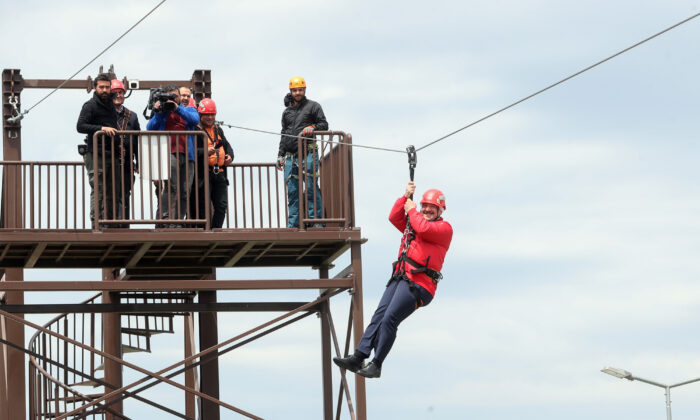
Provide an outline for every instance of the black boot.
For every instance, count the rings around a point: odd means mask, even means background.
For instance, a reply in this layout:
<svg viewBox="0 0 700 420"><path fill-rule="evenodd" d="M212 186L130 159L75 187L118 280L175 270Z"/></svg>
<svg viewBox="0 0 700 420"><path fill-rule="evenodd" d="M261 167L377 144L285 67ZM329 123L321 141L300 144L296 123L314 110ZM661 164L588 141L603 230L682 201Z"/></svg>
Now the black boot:
<svg viewBox="0 0 700 420"><path fill-rule="evenodd" d="M334 357L333 360L336 365L342 368L350 371L354 373L363 368L362 364L364 359L353 354L353 355L344 358Z"/></svg>
<svg viewBox="0 0 700 420"><path fill-rule="evenodd" d="M379 378L381 374L381 369L380 365L373 360L363 368L355 373L367 378Z"/></svg>

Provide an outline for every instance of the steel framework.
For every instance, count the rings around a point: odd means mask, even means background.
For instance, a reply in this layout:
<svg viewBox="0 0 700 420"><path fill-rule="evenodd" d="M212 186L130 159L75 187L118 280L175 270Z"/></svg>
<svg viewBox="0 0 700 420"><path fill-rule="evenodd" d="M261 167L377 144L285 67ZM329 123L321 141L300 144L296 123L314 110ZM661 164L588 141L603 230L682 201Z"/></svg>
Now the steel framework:
<svg viewBox="0 0 700 420"><path fill-rule="evenodd" d="M345 405L349 419L366 419L364 378L355 377L353 397L344 370L340 370L337 401L333 397L332 355L347 355L351 339L357 344L363 332L361 246L364 241L354 219L351 136L343 132L316 132L319 165L315 174L305 174L299 169L301 220L298 228L286 228L286 189L272 163L234 163L225 228L210 230L208 212L168 219L175 227L163 228L148 188L134 189L130 210L99 215L92 224L88 214L87 183L83 162L22 161L21 150L21 119L16 118L24 88L92 90L92 81L46 79L24 79L18 69L2 70L3 159L0 163L2 183L0 202L0 420L85 418L129 419L122 402L131 397L176 418L218 420L222 409L249 418L263 418L219 399L219 358L233 350L316 313L321 321L323 419L340 419ZM124 360L129 352L151 351L155 334L173 333L176 319L182 318L184 330L183 360L155 372ZM284 267L288 266L313 267L319 271L317 279L217 280L216 267ZM253 302L218 302L217 290L298 290L319 290L319 296L311 301ZM220 342L218 335L217 312L283 312L266 322ZM24 281L24 268L102 268L101 281ZM189 80L133 81L124 76L124 85L131 90L145 90L170 84L192 87L196 102L211 95L211 71L197 69ZM24 304L25 291L99 291L87 301L71 304ZM162 382L185 393L184 413L143 396L142 392ZM351 293L345 341L340 343L330 310L330 299L345 290ZM141 163L155 169L159 144L153 132L118 132L138 137L149 149ZM310 220L303 188L321 188L324 218ZM332 279L328 275L335 259L350 251L351 264ZM103 133L95 135L95 160L115 159L106 149ZM24 320L24 313L55 313L60 314L43 326ZM134 383L124 384L123 369L130 369L144 375ZM99 189L110 181L105 177L103 184L96 183L95 197L108 197ZM95 394L79 390L86 386L103 389ZM299 140L300 155L307 156L306 142ZM35 332L25 348L25 330ZM195 332L198 327L200 350L196 350ZM323 227L306 228L309 222L321 223ZM301 181L312 176L313 186ZM183 384L172 379L184 374ZM205 202L209 203L209 190L205 187ZM107 72L117 78L112 65ZM156 179L149 173L147 184Z"/></svg>

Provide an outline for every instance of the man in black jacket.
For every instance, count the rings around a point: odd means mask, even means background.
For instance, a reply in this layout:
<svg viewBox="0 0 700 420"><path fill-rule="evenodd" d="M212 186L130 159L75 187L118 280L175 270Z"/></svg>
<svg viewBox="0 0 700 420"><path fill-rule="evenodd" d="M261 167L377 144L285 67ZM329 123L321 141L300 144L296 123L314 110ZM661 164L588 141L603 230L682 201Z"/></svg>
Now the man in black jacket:
<svg viewBox="0 0 700 420"><path fill-rule="evenodd" d="M117 197L117 219L130 219L130 200L134 177L134 173L138 173L138 135L122 135L117 138L117 144L115 144L115 152L118 152L118 160L116 176L116 184L120 187L115 189L120 192ZM111 90L113 98L113 102L117 113L117 129L120 131L140 131L140 126L137 114L124 106L123 105L125 98L125 89L122 82L114 78L111 82Z"/></svg>
<svg viewBox="0 0 700 420"><path fill-rule="evenodd" d="M95 188L94 179L97 178L99 197L99 218L108 220L115 218L115 202L112 198L118 196L113 188L115 183L112 177L112 167L114 160L111 151L112 143L111 138L116 134L117 120L117 114L111 97L111 79L108 74L102 73L95 78L93 84L95 92L92 98L83 104L77 123L77 131L86 135L85 141L87 146L83 157L91 189L90 198L90 216L94 227L95 219L94 196ZM103 143L100 138L97 145L98 150L93 151L93 135L99 131L104 131L104 157L102 153ZM97 168L94 167L93 152L98 154ZM103 171L106 176L106 185L103 185Z"/></svg>
<svg viewBox="0 0 700 420"><path fill-rule="evenodd" d="M297 136L301 135L307 138L312 137L315 130L322 131L328 130L328 123L319 103L306 98L305 94L306 88L305 80L301 77L293 77L289 83L290 92L285 96L284 101L286 108L282 116L282 128L278 156L278 169L284 169L284 174L287 185L288 205L288 227L300 227L299 212L299 191L298 168L299 162ZM316 142L308 138L302 146L302 153L306 155L302 160L304 171L306 175L305 184L308 206L308 218L322 218L322 206L320 189L317 181L319 172L319 155Z"/></svg>

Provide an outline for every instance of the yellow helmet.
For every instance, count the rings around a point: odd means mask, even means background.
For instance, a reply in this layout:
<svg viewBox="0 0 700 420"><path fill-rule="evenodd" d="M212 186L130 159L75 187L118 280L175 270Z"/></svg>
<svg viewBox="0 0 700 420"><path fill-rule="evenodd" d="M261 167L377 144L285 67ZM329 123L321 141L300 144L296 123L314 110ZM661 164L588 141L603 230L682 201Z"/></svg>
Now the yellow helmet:
<svg viewBox="0 0 700 420"><path fill-rule="evenodd" d="M291 89L295 88L306 87L306 83L304 79L305 78L299 77L301 76L296 76L292 78L291 77L289 84L289 88Z"/></svg>

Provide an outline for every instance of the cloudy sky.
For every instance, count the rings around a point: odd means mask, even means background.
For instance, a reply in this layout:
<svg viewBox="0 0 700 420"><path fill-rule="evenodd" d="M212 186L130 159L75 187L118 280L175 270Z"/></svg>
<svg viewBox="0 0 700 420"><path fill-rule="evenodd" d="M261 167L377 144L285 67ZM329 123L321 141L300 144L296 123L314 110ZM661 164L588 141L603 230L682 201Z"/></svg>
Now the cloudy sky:
<svg viewBox="0 0 700 420"><path fill-rule="evenodd" d="M700 289L698 285L700 232L697 161L700 151L697 132L700 17L581 76L419 153L416 177L419 193L430 187L441 187L447 195L446 217L456 232L435 300L404 323L379 380L367 381L369 418L434 419L659 419L665 414L663 390L642 383L622 381L599 372L608 364L660 382L675 383L700 376ZM277 131L289 77L300 74L308 80L307 96L321 102L332 128L352 133L355 143L403 149L410 144L420 146L484 116L700 11L698 0L598 1L364 1L273 0L197 1L170 0L108 52L76 77L82 80L113 63L118 76L140 79L188 79L194 69L211 69L218 118L232 124ZM0 62L3 68L20 68L25 78L67 78L153 7L157 1L0 1L5 46ZM313 318L222 358L222 399L266 418L319 419L321 411L318 320ZM400 237L385 217L407 181L406 155L355 149L356 220L369 240L363 247L366 320L382 292ZM23 121L23 158L34 160L77 160L75 123L81 104L90 97L85 91L60 91L32 110ZM279 137L227 130L239 162L273 161ZM154 354L130 356L155 370L180 357L181 336L157 338ZM700 383L673 389L673 415L681 420L700 416ZM308 270L230 270L219 270L219 279L316 276ZM221 341L272 315L222 315ZM315 293L220 294L221 301L313 298ZM97 271L59 272L28 270L26 279L97 279ZM333 301L336 324L345 325L348 301L345 295ZM152 395L181 405L181 393L160 385ZM35 104L47 91L25 90L22 108ZM135 93L125 105L141 112L147 94ZM127 406L142 419L149 412L136 404ZM28 301L46 302L49 297L31 294Z"/></svg>

